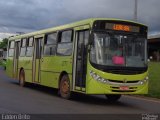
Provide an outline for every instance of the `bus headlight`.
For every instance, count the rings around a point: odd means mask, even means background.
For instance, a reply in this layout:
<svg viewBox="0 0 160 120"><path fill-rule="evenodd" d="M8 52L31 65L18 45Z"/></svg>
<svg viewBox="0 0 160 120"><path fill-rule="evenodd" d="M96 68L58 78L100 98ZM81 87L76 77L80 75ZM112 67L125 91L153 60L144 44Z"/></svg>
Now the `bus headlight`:
<svg viewBox="0 0 160 120"><path fill-rule="evenodd" d="M148 76L146 77L145 78L145 79L140 81L141 86L142 85L148 82L149 78Z"/></svg>
<svg viewBox="0 0 160 120"><path fill-rule="evenodd" d="M96 74L95 72L91 71L90 72L91 77L97 81L104 83L107 83L109 81L105 79Z"/></svg>

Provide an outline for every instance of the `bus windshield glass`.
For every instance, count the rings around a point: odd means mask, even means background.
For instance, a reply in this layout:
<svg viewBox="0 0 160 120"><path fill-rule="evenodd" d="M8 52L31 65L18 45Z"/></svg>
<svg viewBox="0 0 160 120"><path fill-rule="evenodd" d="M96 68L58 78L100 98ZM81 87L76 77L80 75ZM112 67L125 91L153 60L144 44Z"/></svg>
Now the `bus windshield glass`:
<svg viewBox="0 0 160 120"><path fill-rule="evenodd" d="M146 67L147 60L147 40L145 37L132 34L124 34L117 33L119 34L109 33L104 33L96 32L92 35L94 36L93 43L91 47L90 57L90 61L95 64L107 66L115 66L134 67Z"/></svg>

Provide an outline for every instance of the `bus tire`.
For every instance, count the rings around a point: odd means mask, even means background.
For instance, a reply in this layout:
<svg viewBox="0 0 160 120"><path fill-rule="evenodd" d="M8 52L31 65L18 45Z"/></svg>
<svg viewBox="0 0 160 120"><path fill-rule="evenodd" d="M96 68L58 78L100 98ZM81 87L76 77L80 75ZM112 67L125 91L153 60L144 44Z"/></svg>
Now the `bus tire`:
<svg viewBox="0 0 160 120"><path fill-rule="evenodd" d="M66 74L64 74L61 78L59 88L59 93L61 97L65 99L69 99L71 95L70 86L69 76Z"/></svg>
<svg viewBox="0 0 160 120"><path fill-rule="evenodd" d="M114 95L116 94L111 95L113 94L108 95L110 94L104 96L108 97L107 98L107 101L110 102L117 102L121 97L121 95L120 94Z"/></svg>
<svg viewBox="0 0 160 120"><path fill-rule="evenodd" d="M22 87L26 86L25 85L25 74L23 68L20 72L19 77L19 85Z"/></svg>

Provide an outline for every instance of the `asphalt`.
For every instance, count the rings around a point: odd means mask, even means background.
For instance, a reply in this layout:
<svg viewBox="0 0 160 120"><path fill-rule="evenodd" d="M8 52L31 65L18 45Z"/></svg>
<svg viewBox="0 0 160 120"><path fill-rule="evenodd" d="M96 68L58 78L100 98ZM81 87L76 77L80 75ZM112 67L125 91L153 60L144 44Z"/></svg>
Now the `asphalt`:
<svg viewBox="0 0 160 120"><path fill-rule="evenodd" d="M6 76L5 72L1 67L0 69L0 113L13 113L17 114L21 113L26 114L148 114L153 113L151 114L156 114L160 113L160 100L155 100L143 98L140 97L140 98L132 96L122 96L120 100L116 103L108 103L104 95L87 95L75 94L71 100L67 100L60 98L57 94L57 90L54 89L41 86L32 84L27 84L27 86L25 87L20 87L18 84L18 80L13 79Z"/></svg>

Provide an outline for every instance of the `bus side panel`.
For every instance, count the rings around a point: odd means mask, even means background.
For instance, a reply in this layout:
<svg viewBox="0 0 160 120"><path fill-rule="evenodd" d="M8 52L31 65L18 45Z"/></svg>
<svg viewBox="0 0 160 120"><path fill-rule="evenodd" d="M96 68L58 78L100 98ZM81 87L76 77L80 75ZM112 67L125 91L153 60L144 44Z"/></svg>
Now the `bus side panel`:
<svg viewBox="0 0 160 120"><path fill-rule="evenodd" d="M26 57L24 68L25 70L25 78L27 82L32 82L32 73L33 75L32 70L32 57Z"/></svg>
<svg viewBox="0 0 160 120"><path fill-rule="evenodd" d="M45 56L44 55L43 62L41 60L41 69L40 67L41 71L40 69L41 74L40 83L42 85L48 86L49 87L58 88L58 82L59 74L60 74L59 72L61 68L59 65L59 61L57 60L56 56L51 56L49 57Z"/></svg>
<svg viewBox="0 0 160 120"><path fill-rule="evenodd" d="M62 56L60 57L59 55L59 59L61 67L61 73L63 71L67 72L68 76L69 76L70 84L70 90L72 90L72 83L73 85L72 81L73 83L72 76L72 71L73 63L72 58L74 57L70 56ZM58 66L57 65L57 67L58 67Z"/></svg>
<svg viewBox="0 0 160 120"><path fill-rule="evenodd" d="M71 62L71 57L67 56L68 57L64 56L66 57L58 56L53 56L49 57L45 57L43 58L43 62L41 62L41 82L40 84L44 85L49 87L58 88L59 78L60 75L62 71L64 71L68 73L69 73L70 79L71 81L71 78L70 73L72 72L72 68L71 65L72 67L70 60Z"/></svg>
<svg viewBox="0 0 160 120"><path fill-rule="evenodd" d="M20 70L22 68L23 68L25 73L25 81L28 82L32 82L32 57L20 57L19 60L18 69L19 67L18 71L19 69L18 74Z"/></svg>
<svg viewBox="0 0 160 120"><path fill-rule="evenodd" d="M13 57L8 57L6 64L6 73L8 76L13 78Z"/></svg>
<svg viewBox="0 0 160 120"><path fill-rule="evenodd" d="M55 73L49 72L41 71L41 79L40 84L45 86L54 88L58 88L58 79L59 73Z"/></svg>
<svg viewBox="0 0 160 120"><path fill-rule="evenodd" d="M32 82L32 70L26 69L25 70L25 81L28 82Z"/></svg>

